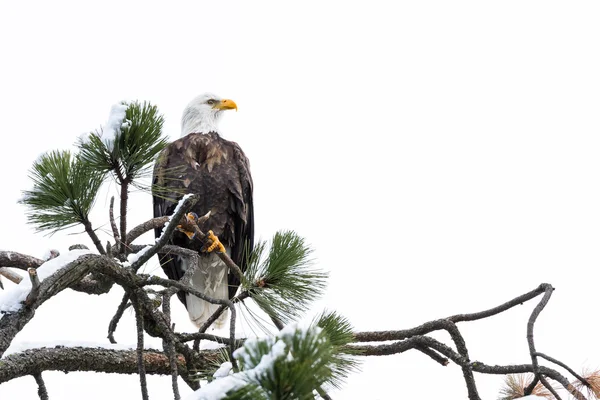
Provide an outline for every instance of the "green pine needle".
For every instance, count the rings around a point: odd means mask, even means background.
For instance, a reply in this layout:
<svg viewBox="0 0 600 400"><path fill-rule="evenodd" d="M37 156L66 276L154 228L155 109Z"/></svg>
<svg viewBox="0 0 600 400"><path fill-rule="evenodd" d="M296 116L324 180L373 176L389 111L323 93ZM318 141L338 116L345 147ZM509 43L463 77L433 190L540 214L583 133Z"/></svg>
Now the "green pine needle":
<svg viewBox="0 0 600 400"><path fill-rule="evenodd" d="M113 173L119 183L131 183L135 180L150 173L152 164L159 153L168 143L166 139L162 137L162 128L165 118L158 112L158 108L147 102L136 102L122 104L127 106L125 113L125 118L117 128L114 140L108 141L102 137L103 131L91 133L86 139L81 139L77 144L80 150L82 158L93 168L107 173Z"/></svg>
<svg viewBox="0 0 600 400"><path fill-rule="evenodd" d="M301 329L288 327L275 338L269 338L257 340L247 340L242 349L234 353L242 370L239 377L260 388L263 392L263 398L276 399L314 399L314 390L330 382L334 377L333 365L334 355L333 348L322 330L314 327L305 330ZM238 391L228 395L227 399L237 399Z"/></svg>
<svg viewBox="0 0 600 400"><path fill-rule="evenodd" d="M354 342L353 327L347 319L333 311L325 311L313 320L313 324L321 328L331 344L334 348L334 355L332 362L333 377L330 383L338 389L350 373L358 371L360 364L358 360L351 356L361 354L358 350L352 348L349 344Z"/></svg>
<svg viewBox="0 0 600 400"><path fill-rule="evenodd" d="M53 151L43 155L35 161L29 174L30 178L33 182L33 189L23 192L23 197L19 202L28 207L27 215L28 221L34 225L38 231L52 230L51 233L68 228L80 223L85 223L89 221L88 217L95 200L98 191L103 181L103 174L91 168L77 156L73 155L68 151Z"/></svg>
<svg viewBox="0 0 600 400"><path fill-rule="evenodd" d="M308 309L310 302L322 295L326 285L327 274L312 267L311 250L309 246L305 244L304 239L292 231L276 232L272 240L268 256L265 256L267 246L265 242L259 242L249 259L247 269L245 273L246 280L243 284L245 289L250 293L252 298L259 306L265 312L271 317L286 323L299 317Z"/></svg>

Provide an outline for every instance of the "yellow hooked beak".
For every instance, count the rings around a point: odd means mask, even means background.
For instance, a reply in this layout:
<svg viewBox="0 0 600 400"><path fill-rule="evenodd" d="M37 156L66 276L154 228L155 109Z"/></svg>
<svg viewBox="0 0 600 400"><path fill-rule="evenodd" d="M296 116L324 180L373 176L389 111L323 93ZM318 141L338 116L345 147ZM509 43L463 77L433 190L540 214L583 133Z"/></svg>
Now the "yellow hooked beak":
<svg viewBox="0 0 600 400"><path fill-rule="evenodd" d="M221 110L226 110L235 109L237 112L237 107L236 103L232 100L228 99L223 99L214 105L213 108L215 108Z"/></svg>

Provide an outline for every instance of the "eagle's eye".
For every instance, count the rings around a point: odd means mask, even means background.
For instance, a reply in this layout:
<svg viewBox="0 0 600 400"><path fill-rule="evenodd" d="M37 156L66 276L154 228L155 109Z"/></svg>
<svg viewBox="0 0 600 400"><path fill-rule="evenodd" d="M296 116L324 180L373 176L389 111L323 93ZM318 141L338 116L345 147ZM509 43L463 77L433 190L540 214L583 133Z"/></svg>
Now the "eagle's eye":
<svg viewBox="0 0 600 400"><path fill-rule="evenodd" d="M216 104L215 103L215 100L211 99L210 98L207 102L207 104L212 105Z"/></svg>

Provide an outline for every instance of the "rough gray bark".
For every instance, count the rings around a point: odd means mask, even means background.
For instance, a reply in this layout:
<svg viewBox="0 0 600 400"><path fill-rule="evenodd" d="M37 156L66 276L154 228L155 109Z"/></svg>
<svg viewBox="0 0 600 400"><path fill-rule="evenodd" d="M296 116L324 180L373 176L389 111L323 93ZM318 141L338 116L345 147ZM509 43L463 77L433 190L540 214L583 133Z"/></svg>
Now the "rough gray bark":
<svg viewBox="0 0 600 400"><path fill-rule="evenodd" d="M0 366L0 384L16 378L46 371L61 371L65 372L82 371L87 371L126 374L137 374L138 370L136 350L117 350L98 348L72 347L62 347L58 346L54 348L41 348L10 355L2 359ZM149 374L170 375L169 359L163 352L156 350L144 350L143 355L146 371ZM212 350L199 353L196 360L197 366L206 367L219 356L218 351ZM186 372L186 366L182 355L177 357L178 368Z"/></svg>

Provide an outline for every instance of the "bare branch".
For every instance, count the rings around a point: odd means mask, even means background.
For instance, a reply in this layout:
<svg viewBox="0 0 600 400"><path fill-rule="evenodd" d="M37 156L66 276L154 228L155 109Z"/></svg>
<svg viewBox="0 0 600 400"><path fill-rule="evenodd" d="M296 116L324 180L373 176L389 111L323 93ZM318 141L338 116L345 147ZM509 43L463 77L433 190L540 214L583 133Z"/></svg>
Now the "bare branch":
<svg viewBox="0 0 600 400"><path fill-rule="evenodd" d="M174 400L180 400L181 398L178 386L178 372L176 360L175 346L172 340L168 339L163 339L163 347L165 352L169 358L171 373L172 387L174 398ZM164 315L168 324L171 324L171 313L170 304L171 298L176 291L173 289L169 289L163 294L162 305ZM173 330L174 325L172 325L171 330Z"/></svg>
<svg viewBox="0 0 600 400"><path fill-rule="evenodd" d="M36 268L43 264L45 260L38 259L38 258L16 252L8 251L0 251L0 267L6 267L20 269L26 271L30 268Z"/></svg>
<svg viewBox="0 0 600 400"><path fill-rule="evenodd" d="M115 314L111 320L109 324L108 334L107 338L108 338L110 342L114 344L117 343L114 337L114 332L116 331L117 325L121 318L128 305L129 298L129 294L126 292L123 297L119 305Z"/></svg>
<svg viewBox="0 0 600 400"><path fill-rule="evenodd" d="M131 300L135 310L136 321L137 339L137 346L136 353L137 351L138 373L139 377L142 396L142 400L149 400L146 376L145 364L144 359L144 323L143 319L142 310L136 297L137 296L131 296Z"/></svg>
<svg viewBox="0 0 600 400"><path fill-rule="evenodd" d="M82 279L89 271L95 263L95 261L102 261L112 263L111 259L95 255L84 255L60 269L41 283L39 289L39 293L34 301L26 307L22 307L19 311L5 315L0 320L0 357L2 356L15 336L29 321L33 317L36 308L53 296Z"/></svg>
<svg viewBox="0 0 600 400"><path fill-rule="evenodd" d="M79 371L90 371L110 373L133 374L138 371L136 350L116 350L100 348L70 347L58 347L54 348L44 348L29 350L4 357L0 366L0 384L19 377L30 375L44 371L62 371L66 372ZM146 373L152 374L169 375L170 369L168 357L162 352L155 350L144 350L143 357L146 368ZM208 368L219 356L219 350L208 350L198 353L195 360L197 368ZM177 355L178 368L187 374L187 369L183 356Z"/></svg>
<svg viewBox="0 0 600 400"><path fill-rule="evenodd" d="M0 267L0 275L5 277L9 280L16 284L18 284L21 282L22 278L21 276L13 272L7 268L5 267Z"/></svg>
<svg viewBox="0 0 600 400"><path fill-rule="evenodd" d="M92 228L92 225L90 221L87 220L83 222L83 224L86 232L96 247L98 251L101 255L106 255L106 251L102 245L101 242L95 232Z"/></svg>
<svg viewBox="0 0 600 400"><path fill-rule="evenodd" d="M160 250L163 246L167 244L173 232L179 223L183 215L192 208L194 204L198 201L198 195L194 195L185 198L179 206L179 209L173 215L167 226L165 227L161 236L153 246L152 246L146 251L131 265L131 269L135 272L146 262Z"/></svg>
<svg viewBox="0 0 600 400"><path fill-rule="evenodd" d="M147 232L153 229L162 228L166 223L170 221L171 217L169 216L162 216L164 217L159 217L151 219L137 226L130 231L127 235L127 246L134 242L138 237Z"/></svg>
<svg viewBox="0 0 600 400"><path fill-rule="evenodd" d="M40 400L49 400L48 392L47 391L44 380L43 379L41 373L37 373L33 374L33 376L36 381L38 385L38 395L40 398Z"/></svg>
<svg viewBox="0 0 600 400"><path fill-rule="evenodd" d="M543 358L560 366L566 370L575 377L585 386L589 388L591 386L587 380L578 374L572 369L562 362L558 360L543 353L537 352L534 354L539 357Z"/></svg>
<svg viewBox="0 0 600 400"><path fill-rule="evenodd" d="M40 289L40 281L38 277L36 269L30 268L28 271L32 286L31 290L26 299L25 302L26 305L29 306L34 303L37 299L39 295Z"/></svg>
<svg viewBox="0 0 600 400"><path fill-rule="evenodd" d="M110 223L117 248L118 248L120 241L120 237L116 223L114 217L114 196L112 196L110 200L109 211L109 217Z"/></svg>

